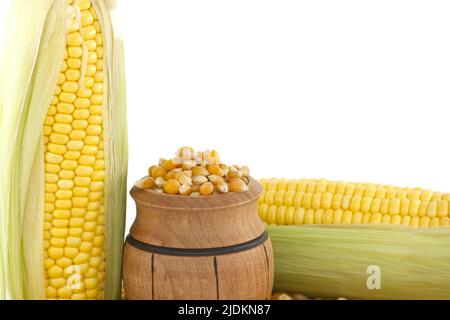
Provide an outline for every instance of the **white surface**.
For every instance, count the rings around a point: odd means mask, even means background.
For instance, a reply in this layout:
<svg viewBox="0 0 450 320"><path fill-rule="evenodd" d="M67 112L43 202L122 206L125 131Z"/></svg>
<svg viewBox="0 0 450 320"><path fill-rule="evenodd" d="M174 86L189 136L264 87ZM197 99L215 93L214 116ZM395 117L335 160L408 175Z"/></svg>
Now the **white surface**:
<svg viewBox="0 0 450 320"><path fill-rule="evenodd" d="M185 144L201 149L218 148L226 162L249 165L255 177L322 177L355 181L366 181L425 187L445 191L450 191L450 19L450 1L381 0L377 1L265 1L261 0L181 1L118 0L118 16L126 46L130 151L129 183L146 174L147 167L161 156L169 157L178 146ZM10 0L0 0L0 34L3 34L3 23ZM129 198L128 222L134 220L134 205Z"/></svg>

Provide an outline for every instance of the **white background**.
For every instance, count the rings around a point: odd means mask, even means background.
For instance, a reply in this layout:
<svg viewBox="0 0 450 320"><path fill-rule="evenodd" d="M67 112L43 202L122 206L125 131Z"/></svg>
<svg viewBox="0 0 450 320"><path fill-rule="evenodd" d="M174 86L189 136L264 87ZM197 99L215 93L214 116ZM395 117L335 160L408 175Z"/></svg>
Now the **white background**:
<svg viewBox="0 0 450 320"><path fill-rule="evenodd" d="M187 144L200 149L217 148L227 163L248 164L256 178L275 176L295 178L310 177L386 183L409 186L419 186L440 191L450 191L450 2L429 0L325 1L204 0L176 1L118 0L117 17L126 48L130 156L129 185L146 173L147 167L157 161L160 156L170 157L178 146ZM3 23L11 0L0 0L0 35L3 34ZM128 225L134 218L134 205L129 198Z"/></svg>

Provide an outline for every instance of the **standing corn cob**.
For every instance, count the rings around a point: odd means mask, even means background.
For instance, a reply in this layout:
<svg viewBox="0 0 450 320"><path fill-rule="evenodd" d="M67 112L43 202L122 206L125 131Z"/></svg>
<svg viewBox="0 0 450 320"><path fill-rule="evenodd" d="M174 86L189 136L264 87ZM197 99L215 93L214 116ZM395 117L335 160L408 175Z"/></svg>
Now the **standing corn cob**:
<svg viewBox="0 0 450 320"><path fill-rule="evenodd" d="M272 179L261 181L264 191L259 203L259 211L261 219L270 224L286 225L295 224L351 224L368 223L375 224L384 223L408 225L412 227L430 227L449 226L449 209L450 194L444 194L416 188L401 188L392 186L357 183L350 183L321 180L301 180Z"/></svg>
<svg viewBox="0 0 450 320"><path fill-rule="evenodd" d="M12 6L10 27L19 30L18 45L7 38L1 76L2 92L1 102L2 141L7 147L2 155L0 194L2 198L1 210L2 246L1 282L3 294L7 290L12 298L23 299L82 299L121 298L121 249L123 238L126 178L126 144L125 103L121 46L112 34L108 3L103 0L16 0ZM18 77L11 77L12 67L19 67ZM26 25L31 18L33 27ZM30 85L24 79L32 79ZM21 48L31 43L30 48Z"/></svg>

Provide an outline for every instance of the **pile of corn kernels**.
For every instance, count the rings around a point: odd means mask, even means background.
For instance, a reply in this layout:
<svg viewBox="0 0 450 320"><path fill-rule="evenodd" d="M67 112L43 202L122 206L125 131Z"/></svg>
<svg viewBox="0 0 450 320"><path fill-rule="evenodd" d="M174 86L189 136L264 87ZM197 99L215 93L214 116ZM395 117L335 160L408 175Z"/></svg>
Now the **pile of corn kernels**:
<svg viewBox="0 0 450 320"><path fill-rule="evenodd" d="M196 152L190 147L182 147L177 150L175 157L171 159L160 159L159 164L151 166L148 171L149 175L136 183L136 186L142 189L148 189L172 195L195 196L206 196L214 194L222 194L230 192L243 192L248 190L249 176L249 169L246 165L241 167L236 165L228 166L221 162L217 151L211 150Z"/></svg>

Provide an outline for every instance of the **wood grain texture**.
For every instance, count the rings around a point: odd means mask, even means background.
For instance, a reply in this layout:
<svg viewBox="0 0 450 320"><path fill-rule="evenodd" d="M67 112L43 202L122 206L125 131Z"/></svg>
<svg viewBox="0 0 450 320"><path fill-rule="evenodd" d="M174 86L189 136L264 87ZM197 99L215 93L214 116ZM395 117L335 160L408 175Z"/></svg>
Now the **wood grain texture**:
<svg viewBox="0 0 450 320"><path fill-rule="evenodd" d="M250 250L224 255L201 257L185 257L154 254L137 249L127 243L125 250L123 270L124 270L124 283L128 299L133 300L225 300L254 299L258 300L269 299L272 291L273 279L273 260L270 239L263 244Z"/></svg>
<svg viewBox="0 0 450 320"><path fill-rule="evenodd" d="M124 285L128 298L140 300L153 300L153 286L152 263L153 254L135 248L127 243L126 243L124 248L123 267L123 277Z"/></svg>
<svg viewBox="0 0 450 320"><path fill-rule="evenodd" d="M267 282L268 284L266 294L266 299L271 299L273 289L274 277L274 261L272 244L270 238L269 239L269 240L264 243L263 247L266 259L266 264L268 269L267 276L268 277Z"/></svg>
<svg viewBox="0 0 450 320"><path fill-rule="evenodd" d="M214 269L213 257L185 257L161 255L155 255L154 274L154 290L155 294L154 298L158 300L213 300L217 299L216 288L215 284L216 280Z"/></svg>
<svg viewBox="0 0 450 320"><path fill-rule="evenodd" d="M243 249L239 252L204 256L185 256L148 252L134 247L128 243L125 245L123 268L125 289L128 299L175 299L179 300L246 299L268 299L272 290L273 280L273 259L271 243L269 239L255 247ZM174 196L133 188L131 194L136 201L137 209L137 216L130 232L135 239L145 243L169 248L192 249L210 249L242 244L260 237L264 232L264 226L258 217L257 201L262 191L261 187L255 180L251 179L248 192L200 197L192 197Z"/></svg>
<svg viewBox="0 0 450 320"><path fill-rule="evenodd" d="M219 299L225 300L236 299L245 299L249 300L256 299L269 299L272 290L273 276L273 268L271 252L266 256L264 244L253 249L233 254L217 256L217 269L219 277Z"/></svg>

